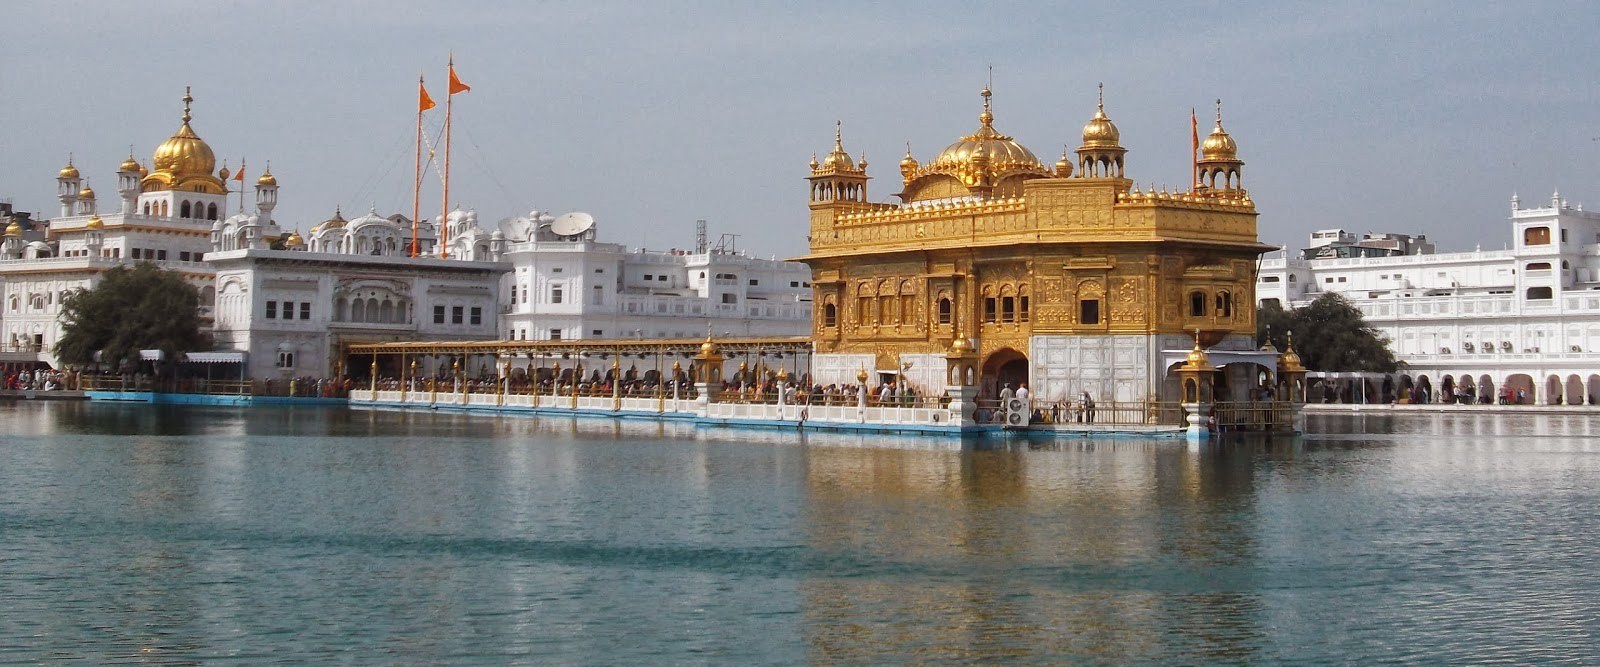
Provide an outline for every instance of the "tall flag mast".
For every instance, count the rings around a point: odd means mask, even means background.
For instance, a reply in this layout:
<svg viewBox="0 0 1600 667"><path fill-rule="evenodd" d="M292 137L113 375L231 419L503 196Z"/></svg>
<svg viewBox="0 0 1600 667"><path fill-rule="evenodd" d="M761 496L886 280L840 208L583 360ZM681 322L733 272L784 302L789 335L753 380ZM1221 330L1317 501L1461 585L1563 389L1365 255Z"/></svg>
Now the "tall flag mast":
<svg viewBox="0 0 1600 667"><path fill-rule="evenodd" d="M448 258L448 246L445 242L447 238L449 207L449 186L453 95L471 90L470 86L463 83L457 76L453 66L453 54L451 54L448 67L447 106L445 125L445 151L443 181L443 209L440 234L441 250L440 257Z"/></svg>
<svg viewBox="0 0 1600 667"><path fill-rule="evenodd" d="M239 182L239 213L245 212L244 197L245 188L244 183L244 177L246 169L246 163L243 157L241 159L241 166L233 178Z"/></svg>
<svg viewBox="0 0 1600 667"><path fill-rule="evenodd" d="M1198 159L1197 155L1199 147L1197 117L1194 108L1191 108L1191 159L1192 167L1191 192L1197 191L1200 186L1198 175Z"/></svg>
<svg viewBox="0 0 1600 667"><path fill-rule="evenodd" d="M419 253L419 226L420 188L422 168L421 157L421 150L423 138L422 131L422 113L437 106L427 93L421 73L419 76L419 99L417 117L416 152L416 163L414 171L414 188L412 226L412 235L410 247L410 257L416 257Z"/></svg>

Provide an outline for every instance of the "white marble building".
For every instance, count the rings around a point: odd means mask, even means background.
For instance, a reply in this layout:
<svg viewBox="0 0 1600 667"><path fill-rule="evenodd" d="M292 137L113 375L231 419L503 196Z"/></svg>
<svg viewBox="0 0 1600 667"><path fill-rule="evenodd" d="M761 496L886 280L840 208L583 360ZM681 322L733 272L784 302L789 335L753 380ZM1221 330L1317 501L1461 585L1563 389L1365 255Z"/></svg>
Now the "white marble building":
<svg viewBox="0 0 1600 667"><path fill-rule="evenodd" d="M747 253L710 247L688 250L653 251L597 241L597 225L587 214L569 214L556 218L536 212L501 222L499 230L506 243L505 259L514 267L502 280L501 335L512 340L667 338L704 337L708 326L717 336L804 336L809 334L811 313L810 271L805 264L753 257Z"/></svg>
<svg viewBox="0 0 1600 667"><path fill-rule="evenodd" d="M218 347L247 352L248 376L257 379L333 375L340 346L351 342L484 340L496 338L500 278L510 267L499 260L499 249L484 248L485 257L467 252L453 257L409 256L410 227L402 221L370 213L347 222L339 215L315 227L313 246L292 233L281 250L259 248L225 249L225 236L215 239L217 250L204 257L216 272L215 340ZM469 215L458 210L450 218L464 228Z"/></svg>
<svg viewBox="0 0 1600 667"><path fill-rule="evenodd" d="M63 297L71 290L96 286L105 270L145 260L182 274L201 290L201 319L209 319L213 300L213 271L201 258L212 248L212 230L226 227L230 243L260 248L280 233L272 219L278 184L268 172L255 185L257 212L248 216L228 216L227 168L217 170L213 150L191 129L190 97L186 94L181 128L155 150L150 170L130 156L116 170L116 200L103 206L72 160L57 175L60 215L46 222L34 222L32 230L9 224L0 237L0 352L8 361L56 363L52 350L62 331L59 319Z"/></svg>
<svg viewBox="0 0 1600 667"><path fill-rule="evenodd" d="M1287 308L1305 305L1323 293L1336 292L1348 298L1374 327L1385 333L1409 380L1440 389L1449 386L1471 387L1474 395L1500 396L1506 389L1526 391L1528 402L1577 404L1600 402L1600 214L1572 206L1556 193L1545 206L1526 207L1513 196L1510 217L1512 238L1504 250L1441 253L1427 252L1391 256L1320 259L1269 257L1263 261L1256 293L1261 303L1274 301Z"/></svg>

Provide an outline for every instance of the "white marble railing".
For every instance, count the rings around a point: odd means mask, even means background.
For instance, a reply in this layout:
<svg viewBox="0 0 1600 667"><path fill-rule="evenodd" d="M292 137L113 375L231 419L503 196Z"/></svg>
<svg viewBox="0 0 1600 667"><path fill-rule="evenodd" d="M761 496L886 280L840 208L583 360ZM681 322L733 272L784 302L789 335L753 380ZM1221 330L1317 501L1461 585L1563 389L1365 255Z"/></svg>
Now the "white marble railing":
<svg viewBox="0 0 1600 667"><path fill-rule="evenodd" d="M660 397L560 396L516 394L482 394L440 393L408 391L402 400L402 391L355 389L350 392L351 403L377 402L421 406L492 408L496 407L573 409L593 413L625 411L672 414L691 414L717 419L855 424L863 423L896 426L948 426L952 415L948 409L939 407L882 407L783 405L768 403L712 403L703 415L698 403L688 398Z"/></svg>

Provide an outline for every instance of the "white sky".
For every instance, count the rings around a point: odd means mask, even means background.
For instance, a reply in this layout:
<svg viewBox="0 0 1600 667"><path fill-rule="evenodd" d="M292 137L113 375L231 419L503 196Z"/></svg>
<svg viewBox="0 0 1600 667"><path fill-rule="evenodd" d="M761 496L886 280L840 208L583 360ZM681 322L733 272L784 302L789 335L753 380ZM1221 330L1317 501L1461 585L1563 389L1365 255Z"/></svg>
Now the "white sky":
<svg viewBox="0 0 1600 667"><path fill-rule="evenodd" d="M278 222L303 232L335 210L410 213L416 76L425 72L442 122L444 65L450 50L471 92L457 97L451 198L489 222L533 209L592 212L604 239L655 248L690 246L697 218L759 255L797 256L806 249L806 161L830 148L835 120L843 120L846 150L871 159L871 199L890 202L906 141L923 161L977 126L978 92L993 65L996 124L1050 164L1067 144L1076 147L1103 80L1108 113L1121 129L1131 179L1177 189L1188 181L1188 112L1197 108L1205 134L1214 97L1224 99L1225 126L1238 141L1264 242L1300 248L1316 228L1425 233L1447 251L1506 243L1507 200L1517 190L1526 204L1548 201L1551 190L1600 208L1600 107L1594 73L1600 70L1600 6L1589 3L1198 3L717 3L442 3L364 2L146 3L7 2L0 57L0 195L25 210L55 214L54 176L70 152L105 204L114 201L115 171L131 144L142 163L178 127L184 85L194 87L194 128L232 168L247 156L251 180L269 158L281 185ZM424 185L423 212L437 215L440 203L436 176Z"/></svg>

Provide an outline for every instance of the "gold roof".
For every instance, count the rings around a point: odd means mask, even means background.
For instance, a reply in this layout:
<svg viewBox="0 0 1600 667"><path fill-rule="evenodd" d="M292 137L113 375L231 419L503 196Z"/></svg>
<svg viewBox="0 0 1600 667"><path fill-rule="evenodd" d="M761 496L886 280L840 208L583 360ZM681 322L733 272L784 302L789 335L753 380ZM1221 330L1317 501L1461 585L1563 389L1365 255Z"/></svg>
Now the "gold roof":
<svg viewBox="0 0 1600 667"><path fill-rule="evenodd" d="M1220 107L1221 100L1218 100L1215 127L1202 144L1201 149L1204 160L1237 160L1237 145L1230 135L1223 129L1222 125Z"/></svg>
<svg viewBox="0 0 1600 667"><path fill-rule="evenodd" d="M227 193L222 183L214 174L216 160L212 148L195 133L190 125L192 96L187 87L184 99L185 107L181 126L177 132L156 148L152 161L153 173L145 177L144 190L149 191L161 189L181 189L218 194Z"/></svg>
<svg viewBox="0 0 1600 667"><path fill-rule="evenodd" d="M104 223L98 215L93 215L85 225L86 229L99 230L104 228Z"/></svg>
<svg viewBox="0 0 1600 667"><path fill-rule="evenodd" d="M20 236L23 231L21 227L17 221L14 220L6 226L4 233L5 236Z"/></svg>
<svg viewBox="0 0 1600 667"><path fill-rule="evenodd" d="M298 247L304 243L302 238L297 231L291 231L285 241L285 247Z"/></svg>
<svg viewBox="0 0 1600 667"><path fill-rule="evenodd" d="M277 186L277 182L275 176L271 174L269 166L257 180L257 184L260 186Z"/></svg>
<svg viewBox="0 0 1600 667"><path fill-rule="evenodd" d="M1103 97L1103 83L1100 88L1095 115L1091 119L1084 127L1082 132L1083 148L1111 148L1120 147L1120 131L1104 112Z"/></svg>
<svg viewBox="0 0 1600 667"><path fill-rule="evenodd" d="M123 161L119 167L119 172L138 172L142 169L140 163L130 154L127 159Z"/></svg>
<svg viewBox="0 0 1600 667"><path fill-rule="evenodd" d="M95 199L96 196L93 190L86 184L78 193L78 197L81 199Z"/></svg>
<svg viewBox="0 0 1600 667"><path fill-rule="evenodd" d="M336 212L333 217L313 227L312 232L314 234L327 229L332 229L343 228L347 222L342 216L342 212L340 208L336 206Z"/></svg>
<svg viewBox="0 0 1600 667"><path fill-rule="evenodd" d="M69 163L59 171L58 178L65 179L75 179L80 177L80 174L74 165L72 160L69 156Z"/></svg>
<svg viewBox="0 0 1600 667"><path fill-rule="evenodd" d="M974 133L965 136L947 147L925 167L924 173L950 174L968 183L974 170L973 159L974 155L983 155L979 162L987 161L987 168L993 175L1000 176L1018 172L1046 172L1045 167L1030 150L994 128L991 107L992 92L985 87L980 93L984 99L984 108L979 117L980 126Z"/></svg>

